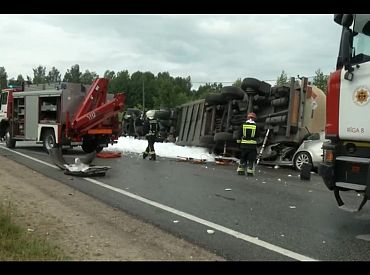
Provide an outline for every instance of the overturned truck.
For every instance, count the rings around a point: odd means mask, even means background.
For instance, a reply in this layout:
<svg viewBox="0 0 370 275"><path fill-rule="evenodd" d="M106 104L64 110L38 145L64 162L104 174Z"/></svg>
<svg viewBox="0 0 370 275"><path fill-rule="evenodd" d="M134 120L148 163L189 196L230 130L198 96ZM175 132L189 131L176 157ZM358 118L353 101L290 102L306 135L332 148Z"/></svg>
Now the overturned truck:
<svg viewBox="0 0 370 275"><path fill-rule="evenodd" d="M326 95L318 88L308 84L308 78L302 78L298 80L291 78L289 85L281 85L272 87L267 83L254 78L245 78L242 82L241 88L230 86L223 87L220 93L209 94L205 99L199 100L182 105L179 114L179 123L177 144L180 145L208 147L214 153L239 157L240 151L236 142L238 130L246 118L247 113L252 111L257 114L256 122L259 129L257 140L259 146L266 145L261 158L261 162L283 165L293 165L296 157L295 153L303 141L312 133L318 133L324 130L325 124Z"/></svg>

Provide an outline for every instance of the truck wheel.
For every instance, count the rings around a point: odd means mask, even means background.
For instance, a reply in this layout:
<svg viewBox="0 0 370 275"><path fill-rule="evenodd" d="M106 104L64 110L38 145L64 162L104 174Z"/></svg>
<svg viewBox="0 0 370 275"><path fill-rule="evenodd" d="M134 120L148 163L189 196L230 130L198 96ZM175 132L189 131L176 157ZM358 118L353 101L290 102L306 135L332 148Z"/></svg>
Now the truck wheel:
<svg viewBox="0 0 370 275"><path fill-rule="evenodd" d="M44 132L43 137L43 148L47 153L56 145L56 141L55 137L54 130L48 129Z"/></svg>
<svg viewBox="0 0 370 275"><path fill-rule="evenodd" d="M247 78L243 79L241 87L245 92L247 89L248 88L255 90L253 91L258 91L260 89L261 81L257 79L253 78Z"/></svg>
<svg viewBox="0 0 370 275"><path fill-rule="evenodd" d="M227 103L227 102L223 95L222 95L218 93L209 93L205 98L205 102L206 102L208 106L218 105L222 105Z"/></svg>
<svg viewBox="0 0 370 275"><path fill-rule="evenodd" d="M301 171L302 167L303 164L306 163L311 165L312 167L312 159L309 153L307 152L302 151L297 154L294 159L294 166L296 170Z"/></svg>
<svg viewBox="0 0 370 275"><path fill-rule="evenodd" d="M221 94L226 98L229 100L233 100L234 99L239 100L243 99L245 94L243 90L237 87L233 86L226 86L221 89Z"/></svg>
<svg viewBox="0 0 370 275"><path fill-rule="evenodd" d="M87 140L89 141L84 141L82 144L82 148L85 153L91 153L95 150L97 150L97 146L98 147L95 141L93 140Z"/></svg>
<svg viewBox="0 0 370 275"><path fill-rule="evenodd" d="M5 137L4 135L6 147L9 148L15 148L16 142L16 140L12 139L9 132L9 129L7 129L6 132Z"/></svg>

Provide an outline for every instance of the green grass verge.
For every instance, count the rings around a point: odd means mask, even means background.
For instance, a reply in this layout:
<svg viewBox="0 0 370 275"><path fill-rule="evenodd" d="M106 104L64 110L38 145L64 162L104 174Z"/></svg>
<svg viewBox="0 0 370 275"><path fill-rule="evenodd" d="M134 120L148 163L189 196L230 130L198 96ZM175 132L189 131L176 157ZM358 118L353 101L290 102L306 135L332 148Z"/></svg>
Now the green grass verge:
<svg viewBox="0 0 370 275"><path fill-rule="evenodd" d="M39 236L33 232L28 232L27 229L21 227L15 224L11 221L10 206L6 208L0 206L0 261L51 261L70 260L69 257L66 257L61 249Z"/></svg>

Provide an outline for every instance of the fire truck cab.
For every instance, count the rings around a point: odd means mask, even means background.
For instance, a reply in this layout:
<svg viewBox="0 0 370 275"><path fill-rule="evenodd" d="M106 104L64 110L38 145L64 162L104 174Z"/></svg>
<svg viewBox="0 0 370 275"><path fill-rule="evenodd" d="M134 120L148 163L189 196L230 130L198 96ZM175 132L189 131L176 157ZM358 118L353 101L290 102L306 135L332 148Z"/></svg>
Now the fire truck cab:
<svg viewBox="0 0 370 275"><path fill-rule="evenodd" d="M342 26L342 31L336 69L329 77L328 84L325 133L328 140L323 146L324 153L323 162L319 167L318 171L328 189L333 191L339 207L346 210L359 211L370 197L370 125L369 121L370 115L370 14L335 14L334 21ZM349 209L345 206L339 192L352 190L364 196L358 209Z"/></svg>

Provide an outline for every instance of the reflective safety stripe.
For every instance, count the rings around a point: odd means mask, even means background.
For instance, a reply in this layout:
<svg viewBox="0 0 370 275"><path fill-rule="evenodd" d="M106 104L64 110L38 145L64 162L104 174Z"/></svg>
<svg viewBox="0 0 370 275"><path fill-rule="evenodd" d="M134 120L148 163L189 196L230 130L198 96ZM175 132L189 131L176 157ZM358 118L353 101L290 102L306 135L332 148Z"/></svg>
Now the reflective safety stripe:
<svg viewBox="0 0 370 275"><path fill-rule="evenodd" d="M241 143L246 144L256 144L258 143L254 140L242 140Z"/></svg>
<svg viewBox="0 0 370 275"><path fill-rule="evenodd" d="M256 125L250 125L246 124L248 125L243 125L243 136L246 136L246 130L249 129L251 130L251 137L253 138L255 135L256 129Z"/></svg>

